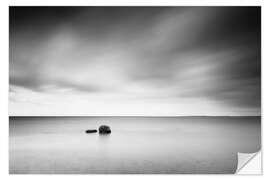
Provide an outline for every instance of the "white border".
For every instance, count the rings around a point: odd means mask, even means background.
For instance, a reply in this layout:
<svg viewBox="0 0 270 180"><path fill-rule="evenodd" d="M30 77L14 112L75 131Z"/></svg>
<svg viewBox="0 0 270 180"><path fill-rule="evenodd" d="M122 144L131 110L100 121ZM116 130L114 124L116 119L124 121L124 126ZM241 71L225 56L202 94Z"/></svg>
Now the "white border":
<svg viewBox="0 0 270 180"><path fill-rule="evenodd" d="M269 109L267 110L270 106L269 99L270 101L270 87L269 83L270 73L270 57L268 52L270 52L270 43L269 45L270 29L269 22L270 14L269 1L265 0L217 0L151 0L102 0L48 0L44 1L30 0L16 0L9 1L5 0L1 0L0 13L1 26L0 31L1 52L0 67L0 147L0 179L20 179L24 180L40 178L44 180L48 178L56 179L63 178L67 180L74 178L85 179L93 178L102 179L108 178L117 179L122 178L124 179L129 178L133 179L138 178L148 179L173 178L181 178L192 179L199 178L203 180L221 178L238 178L242 179L257 178L269 179L270 166L267 165L269 157L268 153L263 153L263 176L216 175L154 175L150 176L138 175L115 175L108 177L108 175L91 175L91 178L87 175L82 176L78 175L50 175L49 177L42 175L9 175L8 172L8 6L17 5L21 5L25 6L30 5L62 5L66 6L73 5L93 5L100 6L111 5L118 6L116 5L129 6L133 5L140 6L145 6L149 5L154 6L170 6L174 5L183 6L235 6L239 5L244 6L262 6L262 103L262 128L263 136L262 140L263 148L262 152L269 152L270 144L263 140L269 136L270 131L264 128L270 127Z"/></svg>
<svg viewBox="0 0 270 180"><path fill-rule="evenodd" d="M107 5L116 6L148 6L146 5L153 6L174 6L178 5L183 6L205 6L209 5L214 6L224 5L229 6L235 6L239 5L252 6L260 5L259 1L251 0L228 0L224 1L220 0L90 0L48 0L44 1L26 0L12 0L14 1L10 1L9 5L25 5L23 6L30 5L63 5L68 6L72 5L81 6L89 5L98 6L109 6Z"/></svg>

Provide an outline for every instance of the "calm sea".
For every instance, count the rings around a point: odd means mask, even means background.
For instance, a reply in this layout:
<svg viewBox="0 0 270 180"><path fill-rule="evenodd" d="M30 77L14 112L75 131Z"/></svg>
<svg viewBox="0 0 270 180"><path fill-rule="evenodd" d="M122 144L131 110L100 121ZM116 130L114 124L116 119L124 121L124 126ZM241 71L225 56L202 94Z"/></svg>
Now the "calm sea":
<svg viewBox="0 0 270 180"><path fill-rule="evenodd" d="M73 174L128 173L234 173L237 166L237 152L252 153L258 151L261 145L261 117L10 117L9 154L9 170L11 174L40 173ZM86 129L94 129L103 124L110 126L112 131L111 135L88 134L84 133Z"/></svg>

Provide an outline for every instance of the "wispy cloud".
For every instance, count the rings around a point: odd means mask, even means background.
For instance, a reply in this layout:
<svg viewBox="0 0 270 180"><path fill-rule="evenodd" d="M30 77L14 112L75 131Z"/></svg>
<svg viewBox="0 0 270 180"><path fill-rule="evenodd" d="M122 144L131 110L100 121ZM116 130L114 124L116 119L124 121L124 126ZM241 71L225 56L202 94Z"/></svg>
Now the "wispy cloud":
<svg viewBox="0 0 270 180"><path fill-rule="evenodd" d="M255 7L128 7L119 7L57 8L40 8L10 7L10 60L11 114L21 114L17 107L25 105L24 111L31 114L34 102L45 104L37 110L41 114L54 115L56 110L60 115L70 103L74 102L78 108L73 113L92 114L101 114L113 109L110 113L115 115L128 114L133 115L140 114L160 114L155 110L166 105L161 114L182 115L204 114L211 115L252 115L260 114L260 13L260 9ZM99 107L93 112L82 107L93 107L95 103ZM133 108L140 106L147 107L139 112ZM18 104L17 99L24 98L23 104ZM130 103L130 109L122 108ZM208 109L203 108L207 102ZM200 108L205 110L201 113Z"/></svg>

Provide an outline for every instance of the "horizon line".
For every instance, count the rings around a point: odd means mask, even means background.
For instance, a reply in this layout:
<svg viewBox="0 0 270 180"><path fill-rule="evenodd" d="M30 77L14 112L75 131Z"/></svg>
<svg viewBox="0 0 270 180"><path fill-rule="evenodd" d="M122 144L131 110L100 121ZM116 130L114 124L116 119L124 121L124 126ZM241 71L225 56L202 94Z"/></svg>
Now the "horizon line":
<svg viewBox="0 0 270 180"><path fill-rule="evenodd" d="M260 117L263 115L180 115L162 116L155 115L153 116L149 115L143 116L145 115L136 115L132 116L130 115L91 115L83 116L82 115L76 116L71 115L73 116L62 115L64 116L56 115L50 116L36 115L32 116L26 115L28 116L24 115L19 116L17 115L10 115L7 117Z"/></svg>

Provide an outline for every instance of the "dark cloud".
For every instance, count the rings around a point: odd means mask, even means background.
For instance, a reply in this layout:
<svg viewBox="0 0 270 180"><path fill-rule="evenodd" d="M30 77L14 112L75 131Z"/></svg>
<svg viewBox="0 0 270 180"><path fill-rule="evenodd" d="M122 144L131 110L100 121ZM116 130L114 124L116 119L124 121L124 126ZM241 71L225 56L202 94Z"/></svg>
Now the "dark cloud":
<svg viewBox="0 0 270 180"><path fill-rule="evenodd" d="M181 98L189 99L207 99L224 105L224 107L254 109L260 108L261 84L261 36L260 7L255 7L10 7L10 85L23 88L46 93L48 87L56 89L69 89L73 91L79 91L89 94L101 92L109 93L116 92L133 96L139 99L148 98L158 99L165 98L172 98L181 102ZM136 88L140 90L141 94L137 95ZM134 87L134 90L129 90L128 87Z"/></svg>

